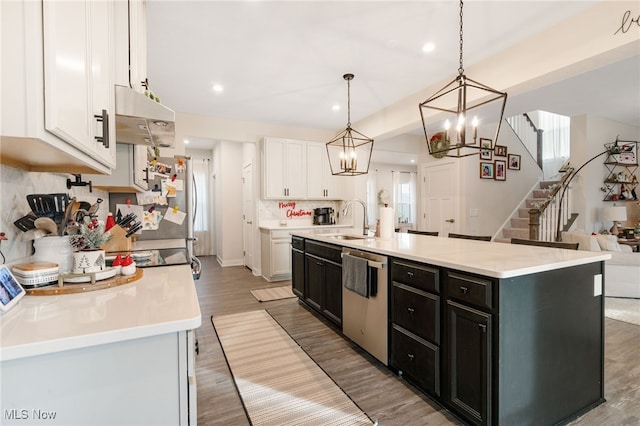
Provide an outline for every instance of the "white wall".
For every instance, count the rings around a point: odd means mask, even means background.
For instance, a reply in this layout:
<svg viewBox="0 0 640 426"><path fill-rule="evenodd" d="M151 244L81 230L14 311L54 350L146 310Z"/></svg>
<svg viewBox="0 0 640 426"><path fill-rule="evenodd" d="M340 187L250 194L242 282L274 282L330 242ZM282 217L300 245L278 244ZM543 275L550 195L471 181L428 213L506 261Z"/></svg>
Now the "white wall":
<svg viewBox="0 0 640 426"><path fill-rule="evenodd" d="M640 141L640 127L631 126L599 117L583 115L571 118L571 163L574 167L578 168L593 157L605 151L604 143L613 143L617 137L621 140L627 140ZM577 229L583 229L588 232L599 232L603 227L601 216L602 207L613 205L613 203L603 201L604 194L600 189L607 174L607 170L603 163L606 159L606 154L597 158L587 165L574 180L572 184L573 204L573 211L579 214L576 223ZM617 201L618 205L627 205L629 210L631 202L623 202ZM604 224L608 229L612 224Z"/></svg>
<svg viewBox="0 0 640 426"><path fill-rule="evenodd" d="M507 146L507 153L521 155L521 170L507 170L505 181L499 181L479 178L479 164L481 160L476 156L461 159L461 228L459 232L474 235L495 235L528 194L542 176L541 170L509 126L502 124L498 144ZM505 160L509 157L497 157L493 154L492 161ZM478 209L478 216L471 216L471 209Z"/></svg>

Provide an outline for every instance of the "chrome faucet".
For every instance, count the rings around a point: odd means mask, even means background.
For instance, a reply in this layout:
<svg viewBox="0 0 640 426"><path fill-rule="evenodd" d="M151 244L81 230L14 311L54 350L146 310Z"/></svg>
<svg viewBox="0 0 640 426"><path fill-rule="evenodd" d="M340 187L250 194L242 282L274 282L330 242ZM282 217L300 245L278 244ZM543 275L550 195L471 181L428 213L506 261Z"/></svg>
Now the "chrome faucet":
<svg viewBox="0 0 640 426"><path fill-rule="evenodd" d="M358 199L353 200L358 202L362 205L363 209L363 235L368 235L368 230L369 228L367 224L367 209L366 204L363 200ZM342 212L343 216L348 215L347 214L352 203L352 200L347 200L342 210Z"/></svg>

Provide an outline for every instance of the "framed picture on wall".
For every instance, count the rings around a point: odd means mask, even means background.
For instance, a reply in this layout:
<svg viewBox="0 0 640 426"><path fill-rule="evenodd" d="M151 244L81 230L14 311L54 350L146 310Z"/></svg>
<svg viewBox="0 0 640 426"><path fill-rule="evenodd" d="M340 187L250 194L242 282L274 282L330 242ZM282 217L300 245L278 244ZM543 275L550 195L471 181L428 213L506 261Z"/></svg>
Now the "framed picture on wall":
<svg viewBox="0 0 640 426"><path fill-rule="evenodd" d="M513 154L509 154L508 157L508 169L515 170L520 170L520 166L521 156L519 155Z"/></svg>
<svg viewBox="0 0 640 426"><path fill-rule="evenodd" d="M492 159L493 151L493 143L492 139L480 138L480 147L482 148L480 151L480 159L483 160L490 160Z"/></svg>
<svg viewBox="0 0 640 426"><path fill-rule="evenodd" d="M495 163L495 167L494 172L495 176L495 180L504 181L506 180L506 161L502 160L496 160Z"/></svg>
<svg viewBox="0 0 640 426"><path fill-rule="evenodd" d="M490 162L480 162L480 178L483 179L494 179L494 163Z"/></svg>
<svg viewBox="0 0 640 426"><path fill-rule="evenodd" d="M496 156L502 157L506 157L507 155L507 146L497 145L495 145L494 151Z"/></svg>

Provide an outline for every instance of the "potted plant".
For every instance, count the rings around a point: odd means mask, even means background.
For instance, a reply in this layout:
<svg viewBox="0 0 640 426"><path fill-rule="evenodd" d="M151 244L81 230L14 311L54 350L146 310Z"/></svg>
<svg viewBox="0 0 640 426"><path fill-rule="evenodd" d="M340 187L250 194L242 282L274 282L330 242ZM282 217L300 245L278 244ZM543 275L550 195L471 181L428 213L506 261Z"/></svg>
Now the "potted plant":
<svg viewBox="0 0 640 426"><path fill-rule="evenodd" d="M73 273L83 273L98 272L106 269L105 252L101 247L111 239L111 234L105 230L104 223L86 216L77 228L76 233L70 236L70 243L74 250L73 257Z"/></svg>

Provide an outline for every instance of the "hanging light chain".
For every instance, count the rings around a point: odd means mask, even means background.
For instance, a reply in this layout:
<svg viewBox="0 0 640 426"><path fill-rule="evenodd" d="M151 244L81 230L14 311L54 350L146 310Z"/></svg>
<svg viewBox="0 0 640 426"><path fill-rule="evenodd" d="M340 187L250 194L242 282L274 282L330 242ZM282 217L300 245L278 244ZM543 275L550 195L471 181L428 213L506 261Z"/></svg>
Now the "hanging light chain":
<svg viewBox="0 0 640 426"><path fill-rule="evenodd" d="M463 63L463 2L462 0L460 1L459 24L459 37L460 35L459 43L459 47L460 51L459 56L459 66L458 71L461 76L464 72Z"/></svg>
<svg viewBox="0 0 640 426"><path fill-rule="evenodd" d="M350 82L353 77L349 78L347 76L348 90L348 120L347 127L351 127L350 116Z"/></svg>

